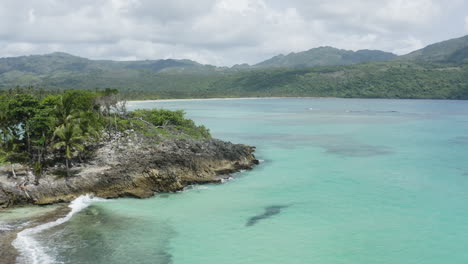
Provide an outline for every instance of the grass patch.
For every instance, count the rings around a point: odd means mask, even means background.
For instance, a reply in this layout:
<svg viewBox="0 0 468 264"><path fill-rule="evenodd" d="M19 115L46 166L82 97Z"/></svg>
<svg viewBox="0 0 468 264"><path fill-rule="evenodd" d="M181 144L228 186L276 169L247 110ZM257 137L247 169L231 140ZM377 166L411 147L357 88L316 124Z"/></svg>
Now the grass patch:
<svg viewBox="0 0 468 264"><path fill-rule="evenodd" d="M192 138L199 139L212 138L209 129L202 125L196 125L193 120L185 118L185 112L181 110L173 111L162 109L153 109L151 110L137 110L130 112L127 119L120 118L116 120L117 128L122 131L129 130L134 130L148 138L152 138L156 140L178 138Z"/></svg>

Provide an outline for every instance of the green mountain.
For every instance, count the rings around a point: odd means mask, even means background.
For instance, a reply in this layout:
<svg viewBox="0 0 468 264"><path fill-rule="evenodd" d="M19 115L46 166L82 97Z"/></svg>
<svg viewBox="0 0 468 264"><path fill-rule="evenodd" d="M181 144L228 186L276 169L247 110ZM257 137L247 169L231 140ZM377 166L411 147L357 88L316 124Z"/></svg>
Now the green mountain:
<svg viewBox="0 0 468 264"><path fill-rule="evenodd" d="M424 48L399 57L400 60L409 60L416 61L435 62L458 63L468 63L468 35L463 37L459 38L452 39L430 45Z"/></svg>
<svg viewBox="0 0 468 264"><path fill-rule="evenodd" d="M291 53L287 55L279 55L255 65L256 68L303 68L319 66L344 65L358 64L359 63L373 61L390 61L398 56L394 54L377 50L362 50L356 51L344 50L331 47L320 47L318 48L314 48L307 51L295 53Z"/></svg>
<svg viewBox="0 0 468 264"><path fill-rule="evenodd" d="M0 58L0 75L13 72L14 73L30 74L34 75L55 74L63 72L70 72L79 73L97 71L136 70L150 70L156 72L207 74L227 69L226 67L222 68L209 65L203 65L190 60L173 60L175 59L160 60L126 61L92 60L60 52L56 52L51 54L41 55L36 55L5 58Z"/></svg>
<svg viewBox="0 0 468 264"><path fill-rule="evenodd" d="M67 73L39 78L35 86L49 90L112 88L118 89L129 99L199 98L232 97L310 96L319 97L391 98L446 99L468 99L468 65L461 65L457 66L441 64L398 61L391 62L372 62L354 65L336 66L326 66L310 68L281 68L245 71L211 75L201 74L178 74L159 72L155 72L148 70L128 70L100 71L77 73ZM4 86L4 88L11 88L14 86Z"/></svg>
<svg viewBox="0 0 468 264"><path fill-rule="evenodd" d="M344 97L468 99L468 46L465 46L468 36L431 45L423 49L401 57L386 52L363 50L354 52L327 47L318 48L303 52L277 56L271 59L253 66L245 64L237 65L230 68L204 65L188 60L171 60L120 61L92 60L63 53L57 53L9 58L0 58L0 93L17 86L41 88L48 90L117 88L130 99L235 97L270 96L323 96Z"/></svg>
<svg viewBox="0 0 468 264"><path fill-rule="evenodd" d="M270 97L274 96L297 97L305 96L320 97L384 98L448 99L468 99L468 65L460 66L448 66L441 64L433 64L410 62L394 61L392 62L372 62L353 65L287 69L283 68L252 71L227 75L212 82L203 94L207 97L222 97L227 95L235 97L250 97L259 96Z"/></svg>

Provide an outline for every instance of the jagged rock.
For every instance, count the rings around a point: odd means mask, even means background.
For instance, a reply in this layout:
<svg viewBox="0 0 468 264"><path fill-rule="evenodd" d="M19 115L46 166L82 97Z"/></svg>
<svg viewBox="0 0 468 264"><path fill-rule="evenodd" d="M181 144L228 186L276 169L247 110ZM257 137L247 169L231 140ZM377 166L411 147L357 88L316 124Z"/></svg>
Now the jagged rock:
<svg viewBox="0 0 468 264"><path fill-rule="evenodd" d="M0 207L8 207L27 204L47 204L70 201L83 194L91 193L103 198L132 197L144 198L152 196L156 192L172 192L181 190L186 186L192 184L215 183L221 182L221 175L227 175L243 169L250 169L258 162L253 154L255 148L247 145L235 144L214 139L195 140L189 139L166 140L159 143L154 143L143 138L123 136L115 138L98 149L94 158L81 166L73 168L71 177L60 177L53 175L57 168L52 168L43 176L39 180L37 185L33 184L34 180L31 180L24 168L18 168L20 172L16 179L9 177L8 166L0 167Z"/></svg>

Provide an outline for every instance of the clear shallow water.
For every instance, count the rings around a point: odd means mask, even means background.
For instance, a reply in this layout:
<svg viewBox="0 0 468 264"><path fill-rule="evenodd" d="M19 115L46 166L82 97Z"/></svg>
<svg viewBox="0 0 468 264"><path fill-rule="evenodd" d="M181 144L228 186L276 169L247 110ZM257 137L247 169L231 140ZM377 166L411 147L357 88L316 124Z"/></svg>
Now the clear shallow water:
<svg viewBox="0 0 468 264"><path fill-rule="evenodd" d="M181 193L162 195L146 200L121 199L103 203L96 203L76 214L67 222L35 235L34 239L42 244L45 252L59 263L217 263L322 263L468 263L468 109L468 101L371 100L345 99L254 99L250 100L223 100L132 103L131 108L154 108L185 109L190 117L210 128L214 137L257 146L257 157L266 161L253 170L238 174L235 179L223 185L198 186Z"/></svg>

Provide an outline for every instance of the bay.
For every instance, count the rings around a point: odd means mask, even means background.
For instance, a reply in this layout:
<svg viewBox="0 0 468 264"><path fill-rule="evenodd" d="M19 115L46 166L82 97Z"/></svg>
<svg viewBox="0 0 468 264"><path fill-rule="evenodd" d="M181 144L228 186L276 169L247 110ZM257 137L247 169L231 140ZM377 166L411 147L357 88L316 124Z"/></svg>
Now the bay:
<svg viewBox="0 0 468 264"><path fill-rule="evenodd" d="M195 186L179 193L158 195L146 200L121 199L95 203L72 217L70 221L38 234L36 240L43 244L45 252L58 263L233 263L360 263L468 263L468 161L468 101L398 100L309 98L278 98L271 99L193 100L130 102L129 109L151 108L184 109L189 117L208 127L215 138L257 146L256 157L264 161L253 170L236 174L233 180L221 185Z"/></svg>

